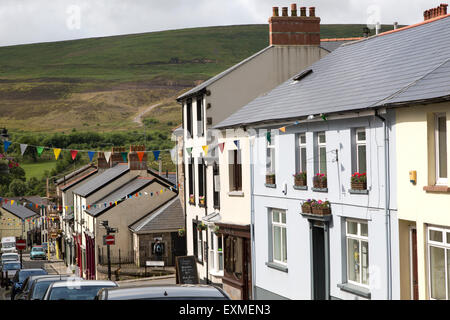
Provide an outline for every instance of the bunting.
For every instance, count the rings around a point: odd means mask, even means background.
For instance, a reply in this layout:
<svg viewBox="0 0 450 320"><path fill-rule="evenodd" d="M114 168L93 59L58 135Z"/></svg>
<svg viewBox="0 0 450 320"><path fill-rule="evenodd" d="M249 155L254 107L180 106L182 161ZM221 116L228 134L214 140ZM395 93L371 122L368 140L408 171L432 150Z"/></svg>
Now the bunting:
<svg viewBox="0 0 450 320"><path fill-rule="evenodd" d="M128 154L127 152L121 152L121 155L124 162L127 162L127 158Z"/></svg>
<svg viewBox="0 0 450 320"><path fill-rule="evenodd" d="M202 145L203 152L204 150L204 155L207 156L208 152L208 150L209 146L207 145L203 146Z"/></svg>
<svg viewBox="0 0 450 320"><path fill-rule="evenodd" d="M153 151L153 154L155 158L155 161L159 161L158 160L160 154L160 151Z"/></svg>
<svg viewBox="0 0 450 320"><path fill-rule="evenodd" d="M111 156L111 152L104 152L104 155L107 163L109 163L110 158Z"/></svg>
<svg viewBox="0 0 450 320"><path fill-rule="evenodd" d="M9 147L12 143L13 142L8 141L4 141L4 152L6 153Z"/></svg>
<svg viewBox="0 0 450 320"><path fill-rule="evenodd" d="M72 150L70 151L72 158L73 162L74 161L77 155L78 151L76 150Z"/></svg>
<svg viewBox="0 0 450 320"><path fill-rule="evenodd" d="M93 151L88 151L88 155L91 163L93 160L93 156L94 158L95 152Z"/></svg>
<svg viewBox="0 0 450 320"><path fill-rule="evenodd" d="M41 155L44 149L44 147L39 146L37 147L36 148L36 149L38 156L42 156Z"/></svg>
<svg viewBox="0 0 450 320"><path fill-rule="evenodd" d="M284 133L286 132L286 127L283 127L279 128L280 131Z"/></svg>
<svg viewBox="0 0 450 320"><path fill-rule="evenodd" d="M20 144L21 155L23 156L26 150L28 145L26 144Z"/></svg>
<svg viewBox="0 0 450 320"><path fill-rule="evenodd" d="M193 149L191 146L190 148L186 148L186 150L189 156L192 152L192 148Z"/></svg>
<svg viewBox="0 0 450 320"><path fill-rule="evenodd" d="M226 143L221 143L219 144L219 148L221 152L222 154L224 149L225 144Z"/></svg>
<svg viewBox="0 0 450 320"><path fill-rule="evenodd" d="M238 140L234 140L234 144L236 145L237 149L240 149L240 141Z"/></svg>
<svg viewBox="0 0 450 320"><path fill-rule="evenodd" d="M140 151L138 152L137 153L138 157L140 162L142 162L144 154L144 152Z"/></svg>
<svg viewBox="0 0 450 320"><path fill-rule="evenodd" d="M55 156L55 160L58 160L58 158L61 152L61 149L59 148L54 148L53 151Z"/></svg>

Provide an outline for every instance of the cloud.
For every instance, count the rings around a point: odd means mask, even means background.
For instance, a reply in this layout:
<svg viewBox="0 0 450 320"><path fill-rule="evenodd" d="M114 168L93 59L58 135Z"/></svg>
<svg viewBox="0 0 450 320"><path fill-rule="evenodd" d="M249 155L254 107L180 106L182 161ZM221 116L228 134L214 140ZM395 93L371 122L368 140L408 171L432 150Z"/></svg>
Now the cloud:
<svg viewBox="0 0 450 320"><path fill-rule="evenodd" d="M79 0L2 0L0 6L0 46L28 43L64 40L122 34L147 32L192 27L241 24L265 24L272 11L272 6L289 6L296 1L289 0L183 0ZM323 24L350 23L366 23L372 16L375 7L382 24L390 24L397 20L400 24L411 24L421 21L423 11L439 4L424 0L308 0L295 3L299 6L315 6L317 15L321 17Z"/></svg>

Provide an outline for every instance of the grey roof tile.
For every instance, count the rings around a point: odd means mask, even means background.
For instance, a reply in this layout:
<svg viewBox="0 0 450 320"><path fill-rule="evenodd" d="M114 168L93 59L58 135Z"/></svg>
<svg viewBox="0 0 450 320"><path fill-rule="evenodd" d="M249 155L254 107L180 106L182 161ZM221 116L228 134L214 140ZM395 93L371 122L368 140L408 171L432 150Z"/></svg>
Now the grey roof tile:
<svg viewBox="0 0 450 320"><path fill-rule="evenodd" d="M313 70L312 74L295 83L290 79L271 91L258 97L223 121L215 126L215 128L243 125L273 120L295 119L313 114L328 113L380 107L387 103L449 96L450 77L448 61L450 57L450 14L442 19L389 33L342 45L334 51L308 68Z"/></svg>
<svg viewBox="0 0 450 320"><path fill-rule="evenodd" d="M77 194L83 197L86 197L100 188L114 180L129 171L128 164L118 164L113 167L106 170L91 180L83 184L78 188L73 191L73 193Z"/></svg>
<svg viewBox="0 0 450 320"><path fill-rule="evenodd" d="M1 207L5 210L12 214L21 219L25 219L29 218L33 216L39 215L39 214L29 209L22 205L12 205L8 202L7 204L3 204Z"/></svg>

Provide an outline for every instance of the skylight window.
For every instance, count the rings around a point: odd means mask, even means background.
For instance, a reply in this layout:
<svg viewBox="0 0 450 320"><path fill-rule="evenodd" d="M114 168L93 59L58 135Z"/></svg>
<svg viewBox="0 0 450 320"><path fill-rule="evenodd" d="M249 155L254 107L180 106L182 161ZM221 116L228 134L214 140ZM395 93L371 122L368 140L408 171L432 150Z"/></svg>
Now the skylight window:
<svg viewBox="0 0 450 320"><path fill-rule="evenodd" d="M302 72L296 76L294 77L293 81L297 82L301 80L313 72L313 70L311 69L307 69L309 70L306 70Z"/></svg>

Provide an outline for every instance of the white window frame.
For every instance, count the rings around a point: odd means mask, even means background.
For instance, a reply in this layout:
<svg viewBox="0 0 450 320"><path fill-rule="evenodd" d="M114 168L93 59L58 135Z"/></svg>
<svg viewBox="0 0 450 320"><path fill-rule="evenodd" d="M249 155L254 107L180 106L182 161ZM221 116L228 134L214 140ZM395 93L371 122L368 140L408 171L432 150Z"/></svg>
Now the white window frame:
<svg viewBox="0 0 450 320"><path fill-rule="evenodd" d="M317 150L318 162L317 173L327 174L327 166L326 147L326 134L323 130L323 132L318 132L317 135ZM321 172L321 160L320 150L321 148L325 148L325 172ZM320 137L323 135L325 138L325 142L320 142Z"/></svg>
<svg viewBox="0 0 450 320"><path fill-rule="evenodd" d="M266 174L276 174L275 169L276 171L275 165L276 161L275 156L276 158L275 150L276 150L275 142L275 138L274 134L273 137L271 134L271 139L270 143L266 138ZM269 167L267 161L270 161L270 165ZM270 149L270 156L267 154Z"/></svg>
<svg viewBox="0 0 450 320"><path fill-rule="evenodd" d="M275 263L285 266L287 266L287 218L286 212L285 210L275 209L271 209L270 213L271 215L271 226L272 248L272 261ZM281 229L285 228L286 238L286 243L284 244L283 245L283 240L282 233L280 233L281 237L281 247L280 245L281 254L281 256L284 251L286 245L286 262L278 260L275 259L275 233L274 231L275 227L280 227ZM280 214L280 220L279 222L274 222L274 213L277 212ZM283 219L281 217L284 213L285 217L285 223L282 222Z"/></svg>
<svg viewBox="0 0 450 320"><path fill-rule="evenodd" d="M299 133L297 136L297 164L296 173L303 172L307 172L307 160L306 163L305 168L302 167L302 163L304 159L302 157L302 151L303 149L307 150L306 135L306 133ZM306 139L304 143L302 143L302 138Z"/></svg>
<svg viewBox="0 0 450 320"><path fill-rule="evenodd" d="M223 260L222 261L222 269L219 268L220 264L220 256L222 256L222 260L223 258L223 248L224 244L223 235L216 235L214 231L214 227L212 227L207 229L211 229L210 234L210 239L214 242L213 245L211 245L209 249L210 253L210 258L212 257L213 258L208 261L211 261L210 265L210 269L209 273L212 275L217 276L223 276ZM218 247L219 242L219 238L222 238L222 250L220 253L219 250L219 245Z"/></svg>
<svg viewBox="0 0 450 320"><path fill-rule="evenodd" d="M361 260L362 254L362 248L361 241L366 241L369 247L369 236L361 236L361 224L367 224L367 227L369 227L368 221L359 220L353 219L346 219L345 224L346 235L345 239L346 245L346 261L347 268L346 272L347 276L347 282L354 285L366 288L369 288L370 284L370 273L368 269L368 283L369 284L362 284L362 264ZM349 272L348 257L348 239L358 240L359 244L359 255L360 273L359 277L360 282L357 282L350 280ZM357 223L357 235L348 233L348 222ZM370 253L368 253L368 268L370 267ZM369 229L368 232L369 234Z"/></svg>
<svg viewBox="0 0 450 320"><path fill-rule="evenodd" d="M197 228L197 259L201 262L203 262L203 230L198 230ZM199 223L201 223L200 221Z"/></svg>
<svg viewBox="0 0 450 320"><path fill-rule="evenodd" d="M436 113L435 116L435 153L436 173L436 185L445 185L445 187L448 183L448 165L447 168L447 178L441 178L440 175L439 154L439 118L440 118L444 117L446 120L446 113Z"/></svg>
<svg viewBox="0 0 450 320"><path fill-rule="evenodd" d="M448 280L450 276L450 271L448 268L447 260L448 258L448 252L450 249L450 243L447 243L447 233L450 233L450 228L445 228L429 226L426 229L427 236L426 234L427 244L426 248L427 250L427 258L428 280L428 286L429 296L430 300L439 300L431 297L432 292L431 285L431 254L430 245L435 247L444 249L444 255L445 277L445 284L446 300L450 300L449 287ZM430 240L430 231L437 231L442 232L443 240L440 242Z"/></svg>
<svg viewBox="0 0 450 320"><path fill-rule="evenodd" d="M366 148L366 170L367 172L367 133L365 128L360 128L355 130L356 140L355 138L356 144L356 169L358 173L365 173L365 172L361 172L361 168L359 166L359 146L365 146ZM363 132L365 133L365 139L363 140L359 140L358 135L358 133L360 133Z"/></svg>

